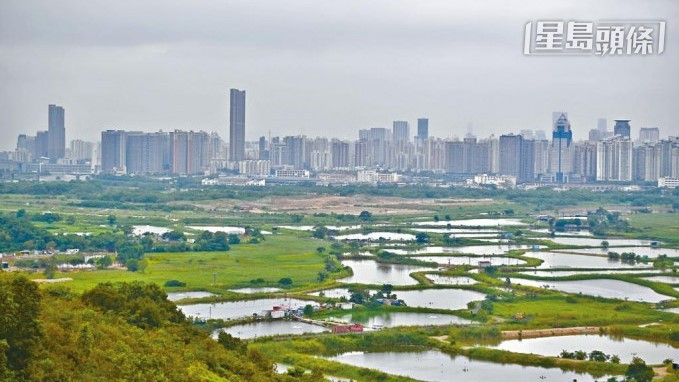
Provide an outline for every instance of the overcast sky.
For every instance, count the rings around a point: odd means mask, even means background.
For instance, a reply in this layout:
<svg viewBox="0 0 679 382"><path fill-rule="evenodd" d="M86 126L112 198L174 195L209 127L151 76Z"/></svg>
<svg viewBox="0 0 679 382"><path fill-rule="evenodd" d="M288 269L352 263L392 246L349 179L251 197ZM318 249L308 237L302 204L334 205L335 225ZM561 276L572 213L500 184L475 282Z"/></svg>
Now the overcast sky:
<svg viewBox="0 0 679 382"><path fill-rule="evenodd" d="M418 117L430 117L430 134L441 137L463 136L471 126L478 137L530 129L551 129L551 111L568 110L575 137L583 140L599 118L631 119L634 137L641 126L660 126L661 136L679 135L676 109L679 98L679 18L678 0L626 1L454 1L404 0L272 1L158 0L115 1L105 0L1 0L0 13L0 150L14 149L17 135L47 129L47 104L54 103L65 107L67 139L99 140L101 130L116 129L149 131L183 129L215 131L228 141L229 87L247 90L246 137L249 141L265 134L323 136L357 139L359 128L390 127L393 120L407 120L414 126ZM548 58L522 55L524 24L539 19L595 21L607 19L662 20L667 22L665 54L642 57L554 56Z"/></svg>

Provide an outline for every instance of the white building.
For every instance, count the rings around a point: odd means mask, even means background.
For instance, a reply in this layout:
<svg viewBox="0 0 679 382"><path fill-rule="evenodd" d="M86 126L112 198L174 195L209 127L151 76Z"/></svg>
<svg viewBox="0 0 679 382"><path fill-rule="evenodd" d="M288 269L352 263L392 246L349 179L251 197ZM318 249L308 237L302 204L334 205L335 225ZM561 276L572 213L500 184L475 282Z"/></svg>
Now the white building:
<svg viewBox="0 0 679 382"><path fill-rule="evenodd" d="M660 177L659 179L658 177L658 187L661 188L669 188L673 189L679 187L679 178Z"/></svg>
<svg viewBox="0 0 679 382"><path fill-rule="evenodd" d="M302 178L306 179L310 178L310 173L308 170L286 169L279 169L281 170L276 170L275 175L278 178Z"/></svg>
<svg viewBox="0 0 679 382"><path fill-rule="evenodd" d="M239 169L239 173L245 175L269 176L271 167L271 162L267 160L246 160L238 162Z"/></svg>

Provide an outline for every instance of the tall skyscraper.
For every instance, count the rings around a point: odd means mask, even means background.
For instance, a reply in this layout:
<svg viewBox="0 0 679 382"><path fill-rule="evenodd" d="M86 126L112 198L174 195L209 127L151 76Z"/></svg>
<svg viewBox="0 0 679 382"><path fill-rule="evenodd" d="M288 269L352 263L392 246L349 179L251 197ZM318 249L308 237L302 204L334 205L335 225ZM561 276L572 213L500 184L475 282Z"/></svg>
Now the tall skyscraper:
<svg viewBox="0 0 679 382"><path fill-rule="evenodd" d="M568 114L567 112L559 111L556 111L552 112L552 126L554 126L554 125L562 115L565 116L566 120L568 118Z"/></svg>
<svg viewBox="0 0 679 382"><path fill-rule="evenodd" d="M245 90L231 89L230 92L230 126L229 157L230 161L239 161L245 159Z"/></svg>
<svg viewBox="0 0 679 382"><path fill-rule="evenodd" d="M597 168L596 177L597 181L632 181L633 167L633 146L632 141L621 136L614 137L597 143L597 155L596 164Z"/></svg>
<svg viewBox="0 0 679 382"><path fill-rule="evenodd" d="M501 135L499 139L499 173L502 175L507 175L514 176L518 179L519 178L522 136L520 135L508 134L510 135Z"/></svg>
<svg viewBox="0 0 679 382"><path fill-rule="evenodd" d="M51 162L55 162L59 159L64 158L65 154L66 140L65 142L64 108L59 106L50 104L48 107L48 156Z"/></svg>
<svg viewBox="0 0 679 382"><path fill-rule="evenodd" d="M424 140L429 138L428 130L428 118L418 118L417 123L417 136L420 140Z"/></svg>
<svg viewBox="0 0 679 382"><path fill-rule="evenodd" d="M259 139L258 145L259 151L259 159L262 160L269 160L269 153L267 141L265 136L261 136Z"/></svg>
<svg viewBox="0 0 679 382"><path fill-rule="evenodd" d="M499 139L499 173L502 175L510 175L516 177L518 183L522 183L534 181L535 175L535 141L531 140L524 140L521 135L507 134L509 135L501 135Z"/></svg>
<svg viewBox="0 0 679 382"><path fill-rule="evenodd" d="M588 134L588 141L593 142L601 141L604 137L602 131L598 129L591 129Z"/></svg>
<svg viewBox="0 0 679 382"><path fill-rule="evenodd" d="M393 121L393 140L395 144L401 144L409 142L409 125L407 121Z"/></svg>
<svg viewBox="0 0 679 382"><path fill-rule="evenodd" d="M535 180L535 141L528 139L521 139L521 150L519 168L519 176L517 182L521 183L532 182Z"/></svg>
<svg viewBox="0 0 679 382"><path fill-rule="evenodd" d="M104 172L122 172L126 171L126 150L127 132L120 130L107 130L102 132L101 145L101 170Z"/></svg>
<svg viewBox="0 0 679 382"><path fill-rule="evenodd" d="M48 149L49 145L49 135L48 131L39 131L36 133L35 146L35 152L34 159L37 160L41 158L49 158L49 153Z"/></svg>
<svg viewBox="0 0 679 382"><path fill-rule="evenodd" d="M570 123L567 118L567 113L562 113L553 125L552 144L551 149L550 172L555 175L556 182L564 182L564 173L568 173L572 172L572 151L571 147L572 137L572 133Z"/></svg>
<svg viewBox="0 0 679 382"><path fill-rule="evenodd" d="M545 130L535 130L534 140L547 140L547 136Z"/></svg>
<svg viewBox="0 0 679 382"><path fill-rule="evenodd" d="M669 137L660 142L661 148L661 171L660 176L667 177L679 177L679 137Z"/></svg>
<svg viewBox="0 0 679 382"><path fill-rule="evenodd" d="M605 118L598 118L597 123L597 131L598 129L601 133L603 137L607 131L607 119Z"/></svg>
<svg viewBox="0 0 679 382"><path fill-rule="evenodd" d="M629 122L631 120L615 120L614 131L614 135L618 135L628 139L632 138L631 137L631 128Z"/></svg>
<svg viewBox="0 0 679 382"><path fill-rule="evenodd" d="M78 140L72 140L70 143L71 158L79 161L83 161L92 160L93 146L92 142L89 142L77 139Z"/></svg>
<svg viewBox="0 0 679 382"><path fill-rule="evenodd" d="M637 147L634 147L633 155L634 169L633 173L635 180L646 182L656 182L660 176L661 170L662 148L661 144L645 143Z"/></svg>
<svg viewBox="0 0 679 382"><path fill-rule="evenodd" d="M641 127L639 133L639 142L644 143L655 143L659 141L659 128L655 127Z"/></svg>

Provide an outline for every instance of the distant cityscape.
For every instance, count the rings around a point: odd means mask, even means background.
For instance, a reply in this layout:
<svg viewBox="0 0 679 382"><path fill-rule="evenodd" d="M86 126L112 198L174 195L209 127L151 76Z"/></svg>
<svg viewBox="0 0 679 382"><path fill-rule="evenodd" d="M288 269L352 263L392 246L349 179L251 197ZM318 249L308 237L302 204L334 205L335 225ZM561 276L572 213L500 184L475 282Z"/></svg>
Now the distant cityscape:
<svg viewBox="0 0 679 382"><path fill-rule="evenodd" d="M66 147L65 109L57 105L48 105L48 128L33 135L19 134L15 151L0 152L0 171L17 177L52 176L62 179L102 173L138 175L212 175L205 183L265 184L267 180L314 180L324 184L369 183L395 183L415 179L422 180L445 177L451 180L473 185L492 185L509 188L543 184L653 184L673 188L679 185L679 136L661 138L659 127L640 127L638 140L631 140L631 120L615 120L610 132L608 120L600 118L595 129L589 130L588 140L574 142L568 112L552 112L551 137L543 130L526 130L478 139L469 132L463 139L429 136L429 119L419 118L412 132L410 121L394 121L391 128L378 127L359 130L357 140L345 140L329 137L285 136L262 136L256 141L246 141L245 90L230 89L229 144L216 132L194 131L147 132L118 130L102 130L99 143L75 139Z"/></svg>

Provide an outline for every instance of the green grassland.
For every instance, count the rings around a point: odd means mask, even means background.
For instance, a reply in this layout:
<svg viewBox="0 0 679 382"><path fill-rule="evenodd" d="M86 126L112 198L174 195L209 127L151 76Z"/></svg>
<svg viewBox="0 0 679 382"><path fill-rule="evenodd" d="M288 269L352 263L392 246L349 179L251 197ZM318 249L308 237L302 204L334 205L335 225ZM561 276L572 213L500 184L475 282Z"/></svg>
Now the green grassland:
<svg viewBox="0 0 679 382"><path fill-rule="evenodd" d="M646 239L654 239L673 244L679 244L679 214L675 213L655 213L651 214L635 214L627 216L630 225L634 230L634 232L623 234L625 236Z"/></svg>
<svg viewBox="0 0 679 382"><path fill-rule="evenodd" d="M153 282L162 285L167 281L175 279L187 283L183 290L205 290L217 293L225 293L226 289L247 286L278 286L279 279L287 277L293 280L292 288L307 287L318 284L316 278L324 267L324 257L316 252L316 248L329 244L318 239L302 238L298 236L277 234L279 235L267 235L265 240L257 244L240 244L232 246L229 251L215 252L154 253L145 255L150 262L144 272L131 272L124 270L111 270L79 271L59 273L57 277L70 277L74 280L66 283L68 287L80 292L90 289L100 282L137 281ZM265 282L252 285L251 280L262 278ZM213 283L216 274L217 284Z"/></svg>

